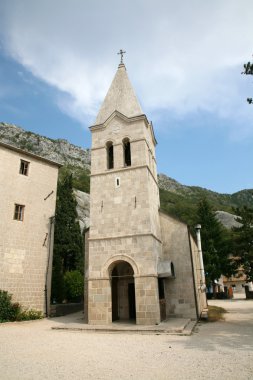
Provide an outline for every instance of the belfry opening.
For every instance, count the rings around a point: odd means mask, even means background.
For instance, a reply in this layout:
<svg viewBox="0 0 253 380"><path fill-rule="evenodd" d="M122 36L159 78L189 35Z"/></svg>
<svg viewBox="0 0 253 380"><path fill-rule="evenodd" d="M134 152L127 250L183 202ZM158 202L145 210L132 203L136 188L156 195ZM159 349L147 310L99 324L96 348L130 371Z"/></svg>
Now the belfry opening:
<svg viewBox="0 0 253 380"><path fill-rule="evenodd" d="M111 291L112 313L112 321L128 321L130 320L135 322L136 318L135 290L134 276L134 272L132 266L127 262L123 261L119 261L111 265L110 272Z"/></svg>

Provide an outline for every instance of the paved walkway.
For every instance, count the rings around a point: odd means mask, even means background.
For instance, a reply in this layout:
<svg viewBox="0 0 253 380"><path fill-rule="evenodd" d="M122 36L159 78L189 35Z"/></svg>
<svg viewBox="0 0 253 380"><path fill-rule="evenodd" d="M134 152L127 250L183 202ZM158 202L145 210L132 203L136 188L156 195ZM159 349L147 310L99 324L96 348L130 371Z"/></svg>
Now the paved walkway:
<svg viewBox="0 0 253 380"><path fill-rule="evenodd" d="M82 312L79 312L65 316L51 319L52 329L57 330L67 330L85 332L123 333L154 334L169 334L190 335L196 323L191 321L190 319L176 318L172 318L157 325L137 325L128 321L127 322L121 321L114 322L108 325L91 325L84 323L84 317Z"/></svg>
<svg viewBox="0 0 253 380"><path fill-rule="evenodd" d="M92 379L96 380L119 379L126 380L130 379L143 380L208 380L212 379L233 380L253 380L253 300L248 301L235 299L231 301L210 301L210 303L224 307L228 310L225 321L210 323L203 322L198 325L193 335L189 336L165 335L119 334L91 333L85 334L77 331L61 330L51 330L56 322L52 320L46 320L24 323L0 324L0 380L52 380L81 380Z"/></svg>

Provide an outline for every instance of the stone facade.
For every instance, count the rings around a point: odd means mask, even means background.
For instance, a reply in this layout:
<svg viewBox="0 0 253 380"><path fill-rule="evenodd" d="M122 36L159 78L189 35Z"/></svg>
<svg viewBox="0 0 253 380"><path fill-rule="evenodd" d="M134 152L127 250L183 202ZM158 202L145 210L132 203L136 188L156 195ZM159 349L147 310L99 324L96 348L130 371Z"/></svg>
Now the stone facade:
<svg viewBox="0 0 253 380"><path fill-rule="evenodd" d="M205 294L201 289L201 280L200 265L197 246L189 231L187 225L171 217L160 212L160 218L163 246L163 250L161 260L172 262L174 267L174 276L164 279L166 306L166 315L168 316L185 317L193 319L201 315L202 310L206 308L206 299Z"/></svg>
<svg viewBox="0 0 253 380"><path fill-rule="evenodd" d="M85 313L89 324L107 324L119 319L135 318L137 324L158 324L161 320L161 304L159 300L163 295L158 283L158 261L171 260L170 249L166 250L163 243L163 236L168 246L166 231L161 230L161 225L170 228L171 224L175 230L179 226L178 237L184 228L183 241L179 240L181 255L176 258L180 275L177 280L170 278L167 285L159 281L166 292L166 315L185 316L196 319L198 307L196 296L197 279L193 279L195 273L193 259L190 246L194 244L184 225L166 221L159 214L159 192L157 178L155 150L156 142L152 125L143 113L128 79L124 65L120 64L117 72L96 120L96 124L90 128L92 134L90 208L90 229L87 238L86 258ZM179 255L176 250L172 252L173 257ZM178 283L172 287L169 282ZM182 289L186 289L184 296ZM126 159L127 153L130 159Z"/></svg>
<svg viewBox="0 0 253 380"><path fill-rule="evenodd" d="M53 232L53 217L55 213L55 208L58 172L59 165L55 163L6 144L0 143L0 159L2 163L0 170L0 229L1 233L0 246L0 289L9 291L13 296L13 300L21 303L24 307L37 309L45 313L50 298L51 276L50 267L52 256ZM14 205L19 205L23 207L22 215L18 213L18 208ZM22 163L28 163L27 170L23 170Z"/></svg>

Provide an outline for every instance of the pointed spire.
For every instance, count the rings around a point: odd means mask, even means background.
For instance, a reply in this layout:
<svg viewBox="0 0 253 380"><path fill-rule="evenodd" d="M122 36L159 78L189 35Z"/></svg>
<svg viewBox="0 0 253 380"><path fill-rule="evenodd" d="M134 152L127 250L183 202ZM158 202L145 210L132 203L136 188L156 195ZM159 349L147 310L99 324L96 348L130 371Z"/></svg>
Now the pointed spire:
<svg viewBox="0 0 253 380"><path fill-rule="evenodd" d="M134 91L130 81L127 74L125 66L123 62L121 62L118 67L118 69L113 80L106 96L98 114L95 123L96 125L104 123L110 116L114 111L117 111L128 117L143 115L143 112ZM121 57L122 57L124 51L120 51Z"/></svg>

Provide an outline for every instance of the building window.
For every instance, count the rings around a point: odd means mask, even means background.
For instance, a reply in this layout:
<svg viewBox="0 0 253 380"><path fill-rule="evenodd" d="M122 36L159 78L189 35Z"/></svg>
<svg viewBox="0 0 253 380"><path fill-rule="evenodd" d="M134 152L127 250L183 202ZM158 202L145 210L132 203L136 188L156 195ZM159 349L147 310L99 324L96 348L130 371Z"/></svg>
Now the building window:
<svg viewBox="0 0 253 380"><path fill-rule="evenodd" d="M117 177L115 179L115 186L116 188L120 187L120 179L121 178Z"/></svg>
<svg viewBox="0 0 253 380"><path fill-rule="evenodd" d="M131 166L131 151L130 142L128 138L123 140L124 157L124 165L127 166Z"/></svg>
<svg viewBox="0 0 253 380"><path fill-rule="evenodd" d="M159 297L160 301L161 299L165 299L164 281L164 279L162 278L158 278L158 285Z"/></svg>
<svg viewBox="0 0 253 380"><path fill-rule="evenodd" d="M171 262L171 276L174 277L175 277L175 271L173 262Z"/></svg>
<svg viewBox="0 0 253 380"><path fill-rule="evenodd" d="M106 145L107 151L107 168L109 169L113 169L114 167L114 155L113 146L112 142L108 142Z"/></svg>
<svg viewBox="0 0 253 380"><path fill-rule="evenodd" d="M14 220L23 221L24 217L24 212L25 206L23 205L15 204L14 216Z"/></svg>
<svg viewBox="0 0 253 380"><path fill-rule="evenodd" d="M30 164L28 161L25 161L21 159L20 162L20 168L19 173L23 175L26 175L27 177L28 174L29 163Z"/></svg>

